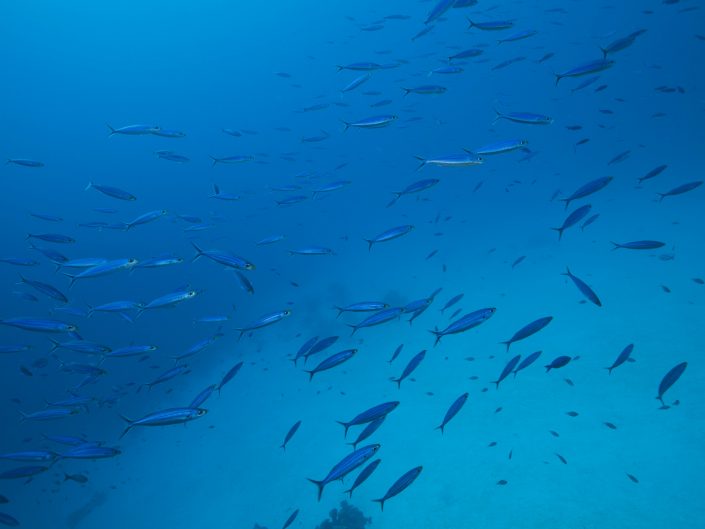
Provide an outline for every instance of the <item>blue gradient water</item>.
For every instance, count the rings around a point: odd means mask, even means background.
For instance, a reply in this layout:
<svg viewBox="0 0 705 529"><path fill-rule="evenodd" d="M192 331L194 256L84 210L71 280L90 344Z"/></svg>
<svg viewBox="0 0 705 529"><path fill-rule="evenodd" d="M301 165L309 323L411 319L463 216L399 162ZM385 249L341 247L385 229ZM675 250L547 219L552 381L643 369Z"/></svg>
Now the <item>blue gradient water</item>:
<svg viewBox="0 0 705 529"><path fill-rule="evenodd" d="M0 262L1 318L52 318L78 325L81 338L116 348L138 343L159 346L150 356L106 360L52 347L48 338L72 339L0 326L0 345L27 344L31 350L1 355L0 453L34 449L68 450L42 436L75 435L121 449L118 457L94 461L61 459L31 479L0 479L0 522L36 528L279 527L299 508L291 528L316 528L341 501L355 476L327 485L320 504L307 478L320 479L346 454L361 427L344 436L339 422L384 401L402 402L368 442L380 443L380 466L349 501L378 527L606 528L703 527L700 477L705 469L703 383L704 224L703 187L659 201L657 194L702 178L705 17L698 2L487 2L446 12L429 34L416 39L434 2L180 2L62 3L9 1L0 8L0 47L3 51L0 156L42 161L44 167L2 166L1 257L35 258L41 265L23 268ZM56 286L80 309L122 299L145 303L187 285L199 295L173 308L146 311L132 323L113 313L81 317L54 310L62 305L18 282L18 274ZM144 259L170 253L185 258L182 264L76 281L75 287L30 242L70 256ZM134 429L124 436L121 414L133 419L161 409L184 406L241 360L241 372L204 404L208 414L188 424ZM349 334L367 314L337 316L334 306L375 299L397 307L427 296L442 287L430 308L410 325L402 319ZM60 362L99 363L107 372L74 393L95 399L75 415L54 421L20 421L20 412L35 412L69 394L85 377L64 372ZM514 138L528 140L528 150L486 157L479 167L418 167L416 156L432 158ZM640 29L646 29L592 85L574 91L586 77L556 81L554 75L601 56L600 47ZM340 335L334 347L309 359L306 368L345 348L359 349L349 362L312 378L290 361L306 339ZM232 252L256 264L256 270L243 272L256 288L253 296L241 289L233 271L203 257L194 262L192 244ZM464 313L496 306L496 315L475 329L443 338L436 348L429 330L446 327L457 307ZM151 389L143 388L195 343L220 331L225 335L187 361L190 372ZM186 132L185 138L108 135L107 123L114 127L143 123ZM543 350L539 361L495 388L493 382L511 356ZM148 211L165 209L169 215L129 231L80 227L86 222L127 222ZM592 225L567 229L559 242L554 230L571 211L587 203L599 217ZM475 46L484 51L458 74L428 74L457 52ZM360 73L335 68L362 60L387 65L354 91L339 92ZM381 497L400 475L423 464L417 481L381 509L372 500ZM496 110L542 113L554 118L550 126L494 121ZM555 319L543 330L506 350L501 344L523 325L548 314ZM590 180L613 175L608 187L565 208L559 201ZM689 362L684 374L665 395L667 410L654 398L663 375L680 362ZM237 329L267 313L288 309L292 316L239 338ZM393 193L422 178L439 178L439 185L386 207ZM391 113L399 118L385 128L344 130L343 123ZM404 223L415 225L410 234L368 249L364 240ZM90 181L127 190L139 198L127 203L84 188ZM564 273L566 266L595 290L604 306L590 304ZM467 28L466 16L476 21L513 20L515 28L496 32ZM451 403L465 391L469 400L442 434L436 430ZM665 241L659 250L613 250L610 241ZM422 348L427 356L399 390L392 381ZM26 240L27 233L63 233L78 241L68 245ZM289 250L315 245L333 249L334 256L291 256ZM404 94L403 89L428 84L448 87L442 95ZM253 155L251 163L213 165L209 156ZM634 358L608 374L604 369L632 342ZM561 354L574 357L566 367L546 373L542 366ZM183 165L157 158L157 150L172 150L191 159ZM527 28L539 31L528 39L497 44L498 39ZM212 199L213 183L242 199L230 202ZM194 232L179 215L198 215L208 227ZM341 179L351 183L336 191L313 195L314 190ZM284 451L278 446L297 419L303 423ZM308 196L302 203L280 208L276 202L294 194ZM637 179L663 163L669 168L638 186ZM0 473L35 463L0 461ZM61 216L60 224L37 219L30 212ZM279 233L285 239L264 247L255 242ZM463 300L442 314L439 309L459 292ZM229 318L220 324L193 321L216 314ZM323 132L331 136L315 144L300 141ZM87 482L64 481L65 473L87 476ZM405 348L391 366L387 361L401 342ZM301 188L288 193L272 189L294 184ZM242 131L240 138L222 133L223 127ZM608 164L626 150L626 160Z"/></svg>

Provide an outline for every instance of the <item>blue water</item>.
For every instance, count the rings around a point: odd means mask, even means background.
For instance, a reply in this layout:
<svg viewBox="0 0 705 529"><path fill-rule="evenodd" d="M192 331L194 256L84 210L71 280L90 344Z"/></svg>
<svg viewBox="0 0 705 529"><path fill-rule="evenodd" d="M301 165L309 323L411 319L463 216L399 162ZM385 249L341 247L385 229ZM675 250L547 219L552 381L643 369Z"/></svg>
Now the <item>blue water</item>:
<svg viewBox="0 0 705 529"><path fill-rule="evenodd" d="M705 17L698 1L486 2L447 11L418 39L435 1L342 2L8 2L0 9L0 46L3 50L0 155L14 161L2 166L1 257L36 260L30 267L0 261L1 318L45 318L77 326L77 333L42 333L0 324L0 346L29 346L1 356L0 454L39 449L59 454L50 462L0 461L0 524L37 528L279 528L298 509L292 528L427 528L488 527L597 528L705 527L701 480L704 471L703 334L705 185L662 199L657 195L702 178ZM363 426L354 426L345 440L340 422L388 400L401 402L363 446L379 442L380 467L349 498L345 493L361 469L327 485L319 503L309 478L320 480L347 454ZM181 257L184 262L154 269L135 268L70 283L70 279L32 245L61 252L67 259ZM134 427L123 436L126 422L169 408L184 407L241 361L239 373L201 405L208 413L183 425ZM376 300L398 308L442 288L425 312L407 324L411 314L350 334L350 328L372 313L336 313L335 306ZM465 167L419 166L418 159L460 155L503 140L527 140L526 146ZM87 315L88 307L125 299L141 304L186 288L197 294L172 308ZM153 343L157 351L125 359L52 348L50 338L65 343L82 339L112 348ZM602 57L600 48L640 30L628 47L608 54L612 67L556 83L555 75ZM70 435L121 451L117 456L93 460L60 457L73 448L47 438ZM191 244L245 258L257 268L240 272L255 286L253 295L243 290L233 269L196 254ZM430 332L481 308L497 308L488 321L435 343ZM189 371L150 389L144 388L194 344L219 333L213 344L184 361ZM72 396L89 398L86 404L64 407L72 414L44 422L20 417ZM106 128L145 124L186 133L182 138L113 134ZM335 345L296 365L291 362L304 341L340 335ZM541 351L538 361L495 387L494 382L510 358ZM421 475L380 510L377 500L407 471L423 465ZM336 352L358 348L351 360L309 379L305 371ZM613 177L608 186L565 207L560 199L604 175ZM545 328L507 348L500 344L525 325L546 315L554 318ZM495 120L495 111L543 114L553 122L541 125ZM340 91L363 72L336 68L362 61L381 64L357 89ZM69 298L64 304L19 281L19 275L53 285ZM655 398L664 375L683 361L688 366L659 403ZM475 58L451 61L462 73L428 73L469 47L483 51ZM368 247L365 240L400 225L414 225L409 234ZM387 206L397 191L428 177L440 182ZM590 203L590 214L558 237L555 230L571 212ZM126 190L138 198L127 202L85 187L90 182ZM263 315L287 310L292 313L268 327L238 332ZM423 348L427 355L399 389L392 381ZM467 391L469 399L440 434L438 427L452 402ZM602 306L591 303L567 276L566 266L598 295ZM379 129L343 125L381 115L397 118ZM509 30L468 29L467 16L476 22L512 21ZM663 242L659 249L613 249L613 244L646 240ZM63 244L25 238L30 234L66 234L76 242ZM167 211L151 223L118 229L146 212ZM605 370L628 344L634 345L630 359L609 373ZM442 85L444 94L404 94L403 88ZM95 377L66 372L74 363L101 368ZM289 255L309 245L328 248L333 255ZM253 156L241 164L212 164L210 157ZM13 470L44 465L34 476L10 479ZM570 363L549 373L542 367L561 355ZM188 157L184 163L158 158L160 149ZM279 446L295 422L302 424L284 451ZM214 183L240 200L212 198ZM496 42L526 29L537 34L511 42ZM661 164L668 168L639 184L639 179ZM462 300L441 314L445 302L463 292ZM275 234L285 238L267 246L256 243ZM347 499L342 518L325 521ZM293 195L306 198L290 206L277 204ZM313 193L329 184L343 181L337 190ZM387 363L398 345L405 344L397 360ZM60 221L42 220L30 214L58 216Z"/></svg>

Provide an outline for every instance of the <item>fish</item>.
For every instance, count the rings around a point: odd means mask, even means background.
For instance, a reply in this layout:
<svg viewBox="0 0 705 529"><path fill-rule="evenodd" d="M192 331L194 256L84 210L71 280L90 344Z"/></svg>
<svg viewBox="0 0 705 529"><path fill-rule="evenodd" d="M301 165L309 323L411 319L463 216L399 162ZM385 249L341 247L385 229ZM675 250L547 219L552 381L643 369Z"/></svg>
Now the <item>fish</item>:
<svg viewBox="0 0 705 529"><path fill-rule="evenodd" d="M631 154L631 150L626 150L614 156L608 163L608 165L612 165L624 161Z"/></svg>
<svg viewBox="0 0 705 529"><path fill-rule="evenodd" d="M126 223L125 229L129 230L136 226L146 224L154 221L168 214L167 210L155 210L143 214L136 217L133 221Z"/></svg>
<svg viewBox="0 0 705 529"><path fill-rule="evenodd" d="M291 315L292 311L287 309L266 314L242 327L237 327L234 329L240 331L240 338L245 333L271 325Z"/></svg>
<svg viewBox="0 0 705 529"><path fill-rule="evenodd" d="M387 402L375 406L358 414L351 420L346 422L344 421L336 421L344 427L344 435L346 436L349 428L352 426L366 424L380 418L384 418L395 409L401 403L398 401L393 401Z"/></svg>
<svg viewBox="0 0 705 529"><path fill-rule="evenodd" d="M431 158L415 157L421 162L417 169L419 170L427 165L432 165L440 167L464 167L480 165L484 163L484 159L476 154L469 152L462 154L454 154Z"/></svg>
<svg viewBox="0 0 705 529"><path fill-rule="evenodd" d="M591 287L581 279L571 273L569 268L566 266L566 272L562 274L570 278L575 285L586 298L591 302L599 307L602 307L602 303L597 295Z"/></svg>
<svg viewBox="0 0 705 529"><path fill-rule="evenodd" d="M29 279L26 278L20 274L20 280L18 284L25 284L30 286L39 292L62 303L68 303L68 297L55 287L47 283Z"/></svg>
<svg viewBox="0 0 705 529"><path fill-rule="evenodd" d="M382 65L372 62L358 62L356 63L351 63L347 65L337 65L337 71L345 70L362 71L372 71L376 70L383 69Z"/></svg>
<svg viewBox="0 0 705 529"><path fill-rule="evenodd" d="M0 324L10 326L29 331L37 332L58 333L72 333L78 330L77 326L56 320L46 319L22 318L11 318L0 320Z"/></svg>
<svg viewBox="0 0 705 529"><path fill-rule="evenodd" d="M395 350L392 356L388 362L390 364L398 357L402 350L404 346L404 344L400 344Z"/></svg>
<svg viewBox="0 0 705 529"><path fill-rule="evenodd" d="M524 147L528 145L528 141L523 139L511 139L509 140L504 140L490 144L485 145L479 148L466 152L478 155L492 155L510 152Z"/></svg>
<svg viewBox="0 0 705 529"><path fill-rule="evenodd" d="M126 417L121 415L121 417L127 424L120 438L124 437L131 429L137 426L162 426L167 425L182 424L204 416L208 410L201 408L170 408L150 413L139 419L135 420L131 420Z"/></svg>
<svg viewBox="0 0 705 529"><path fill-rule="evenodd" d="M295 509L292 513L287 519L284 524L282 528L283 529L287 529L295 520L299 513L299 509Z"/></svg>
<svg viewBox="0 0 705 529"><path fill-rule="evenodd" d="M404 95L407 95L411 93L415 94L424 95L437 95L445 93L447 90L447 88L439 85L421 85L421 86L410 88L402 88L404 91Z"/></svg>
<svg viewBox="0 0 705 529"><path fill-rule="evenodd" d="M0 258L0 262L17 266L25 266L29 267L32 266L36 266L40 264L38 261L31 259L15 257L3 257L5 258Z"/></svg>
<svg viewBox="0 0 705 529"><path fill-rule="evenodd" d="M683 184L663 193L656 193L660 196L660 201L669 196L673 196L682 194L693 190L699 187L703 184L703 181L694 181L687 183Z"/></svg>
<svg viewBox="0 0 705 529"><path fill-rule="evenodd" d="M129 192L119 188L112 186L97 184L89 182L85 189L86 191L90 189L95 189L100 192L109 197L125 201L134 201L138 198L133 194Z"/></svg>
<svg viewBox="0 0 705 529"><path fill-rule="evenodd" d="M456 2L456 0L438 0L434 6L428 14L424 23L426 25L430 24L438 19L448 11Z"/></svg>
<svg viewBox="0 0 705 529"><path fill-rule="evenodd" d="M622 351L610 367L606 367L605 369L608 370L608 374L611 374L612 370L629 360L635 344L628 344Z"/></svg>
<svg viewBox="0 0 705 529"><path fill-rule="evenodd" d="M506 42L512 42L525 39L533 36L539 33L537 30L527 29L529 30L523 30L513 34L503 39L499 39L497 42L500 44Z"/></svg>
<svg viewBox="0 0 705 529"><path fill-rule="evenodd" d="M353 446L353 450L357 449L357 445L371 436L382 424L387 416L382 416L368 423L365 427L360 433L355 441L347 444Z"/></svg>
<svg viewBox="0 0 705 529"><path fill-rule="evenodd" d="M374 326L388 322L399 317L404 311L403 307L390 307L385 309L384 309L377 312L368 317L358 324L349 324L347 325L353 329L351 336L359 329Z"/></svg>
<svg viewBox="0 0 705 529"><path fill-rule="evenodd" d="M392 206L398 200L403 196L420 192L428 189L438 184L440 181L439 179L432 178L428 179L423 179L415 182L409 185L401 191L392 193L395 195L394 198L387 206L388 207Z"/></svg>
<svg viewBox="0 0 705 529"><path fill-rule="evenodd" d="M563 355L555 358L549 364L545 366L547 374L551 370L560 368L565 366L571 361L571 357Z"/></svg>
<svg viewBox="0 0 705 529"><path fill-rule="evenodd" d="M75 275L64 273L64 274L71 278L70 287L74 285L77 280L91 278L100 277L114 273L123 270L130 270L139 262L133 258L122 258L120 259L110 260L98 265L85 269L81 272Z"/></svg>
<svg viewBox="0 0 705 529"><path fill-rule="evenodd" d="M70 474L64 473L64 481L73 481L82 484L84 484L88 482L88 477L82 474Z"/></svg>
<svg viewBox="0 0 705 529"><path fill-rule="evenodd" d="M647 30L639 30L628 35L615 40L603 48L604 47L599 47L603 53L603 57L606 59L608 54L613 53L624 50L633 44L638 36L644 33Z"/></svg>
<svg viewBox="0 0 705 529"><path fill-rule="evenodd" d="M579 188L566 198L560 200L565 203L565 209L567 209L570 203L575 200L588 196L601 190L609 184L613 179L612 175L596 179L589 182Z"/></svg>
<svg viewBox="0 0 705 529"><path fill-rule="evenodd" d="M0 459L15 461L30 462L48 462L53 463L59 456L57 453L46 450L27 450L24 451L5 453L0 454Z"/></svg>
<svg viewBox="0 0 705 529"><path fill-rule="evenodd" d="M483 22L476 22L467 17L467 19L469 24L468 29L475 28L486 31L493 31L509 29L513 27L514 23L509 20L499 20Z"/></svg>
<svg viewBox="0 0 705 529"><path fill-rule="evenodd" d="M464 59L469 59L478 57L484 53L484 50L479 48L471 48L459 52L453 55L448 57L448 62L452 62L453 60Z"/></svg>
<svg viewBox="0 0 705 529"><path fill-rule="evenodd" d="M72 244L76 242L75 238L62 234L51 233L37 234L31 234L31 233L27 235L27 239L32 238L42 240L46 242L56 243L61 244Z"/></svg>
<svg viewBox="0 0 705 529"><path fill-rule="evenodd" d="M192 241L191 244L196 251L196 254L193 259L192 262L203 256L204 256L219 264L238 270L244 270L251 271L256 269L255 265L247 260L236 255L231 254L218 250L204 250L202 249Z"/></svg>
<svg viewBox="0 0 705 529"><path fill-rule="evenodd" d="M208 399L217 388L217 384L211 384L205 388L193 399L191 403L188 407L193 409L194 408L200 408Z"/></svg>
<svg viewBox="0 0 705 529"><path fill-rule="evenodd" d="M190 372L189 367L190 366L182 364L174 367L165 371L158 376L150 382L142 385L147 387L151 390L153 386L164 383L178 376L183 375Z"/></svg>
<svg viewBox="0 0 705 529"><path fill-rule="evenodd" d="M514 371L517 365L521 359L521 355L517 355L509 360L503 369L496 381L492 382L496 384L496 389L498 389L500 384L508 375Z"/></svg>
<svg viewBox="0 0 705 529"><path fill-rule="evenodd" d="M241 361L233 366L223 377L217 387L219 395L223 387L237 375L245 362Z"/></svg>
<svg viewBox="0 0 705 529"><path fill-rule="evenodd" d="M494 124L499 120L504 119L518 123L542 125L547 125L553 123L553 118L545 115L526 112L512 112L502 113L495 109L496 117L492 123Z"/></svg>
<svg viewBox="0 0 705 529"><path fill-rule="evenodd" d="M298 430L300 426L302 421L299 420L293 424L287 432L287 433L281 446L279 447L286 451L286 447L295 434Z"/></svg>
<svg viewBox="0 0 705 529"><path fill-rule="evenodd" d="M292 255L312 256L317 255L335 255L335 252L330 248L319 246L308 246L290 250L289 249L289 254Z"/></svg>
<svg viewBox="0 0 705 529"><path fill-rule="evenodd" d="M523 327L514 333L514 335L508 340L499 343L506 345L507 353L511 345L511 344L529 337L543 329L553 320L553 316L546 316L533 321Z"/></svg>
<svg viewBox="0 0 705 529"><path fill-rule="evenodd" d="M11 164L31 168L40 168L46 166L43 162L35 160L29 159L16 158L12 159L7 159L6 164Z"/></svg>
<svg viewBox="0 0 705 529"><path fill-rule="evenodd" d="M375 459L366 466L358 475L350 489L349 489L344 492L349 494L350 499L354 490L359 487L362 483L368 479L373 472L374 472L381 462L381 459Z"/></svg>
<svg viewBox="0 0 705 529"><path fill-rule="evenodd" d="M117 128L113 128L110 124L106 124L110 131L109 136L110 137L114 135L148 135L153 134L160 131L160 127L155 125L139 124L125 126Z"/></svg>
<svg viewBox="0 0 705 529"><path fill-rule="evenodd" d="M448 422L453 419L462 408L465 404L468 398L469 394L466 392L459 396L451 405L448 409L443 419L442 423L435 428L440 430L443 435L444 433L444 429Z"/></svg>
<svg viewBox="0 0 705 529"><path fill-rule="evenodd" d="M364 239L368 244L368 251L372 251L371 250L374 244L382 242L386 242L400 237L409 233L414 229L414 225L402 225L387 230L370 239Z"/></svg>
<svg viewBox="0 0 705 529"><path fill-rule="evenodd" d="M115 457L121 454L121 450L113 447L89 445L80 445L60 454L60 458L67 459L91 460L100 459L105 459Z"/></svg>
<svg viewBox="0 0 705 529"><path fill-rule="evenodd" d="M441 313L444 313L445 310L459 302L464 296L464 292L451 298L440 310Z"/></svg>
<svg viewBox="0 0 705 529"><path fill-rule="evenodd" d="M105 354L105 358L118 358L125 357L140 356L152 352L156 351L158 347L154 345L131 345L116 349L115 349Z"/></svg>
<svg viewBox="0 0 705 529"><path fill-rule="evenodd" d="M345 312L369 312L378 311L384 309L389 308L389 304L384 302L376 301L364 301L350 304L342 307L338 306L333 307L338 311L338 317Z"/></svg>
<svg viewBox="0 0 705 529"><path fill-rule="evenodd" d="M677 382L684 372L688 365L688 362L681 362L666 373L659 384L657 398L663 406L666 406L663 400L664 394Z"/></svg>
<svg viewBox="0 0 705 529"><path fill-rule="evenodd" d="M434 346L438 344L443 337L447 335L461 333L476 327L491 318L496 313L496 308L492 307L490 308L485 308L466 314L457 320L453 322L444 329L440 331L437 328L430 331L436 338Z"/></svg>
<svg viewBox="0 0 705 529"><path fill-rule="evenodd" d="M655 177L659 175L668 168L669 165L663 164L658 166L651 170L642 177L638 178L638 183L640 184L644 181Z"/></svg>
<svg viewBox="0 0 705 529"><path fill-rule="evenodd" d="M213 160L212 166L214 167L218 164L238 164L243 163L250 162L254 160L254 156L248 155L235 155L219 158L212 156L209 157Z"/></svg>
<svg viewBox="0 0 705 529"><path fill-rule="evenodd" d="M366 129L381 128L386 127L398 119L398 116L394 115L379 115L351 122L343 121L346 132L350 127Z"/></svg>
<svg viewBox="0 0 705 529"><path fill-rule="evenodd" d="M426 350L423 350L418 353L410 360L400 376L396 379L392 379L392 381L397 383L399 390L402 381L410 375L418 366L423 360L425 358Z"/></svg>
<svg viewBox="0 0 705 529"><path fill-rule="evenodd" d="M324 489L327 484L343 478L348 474L365 463L368 460L375 455L381 446L377 443L372 445L368 445L356 450L345 457L335 465L334 465L325 478L321 480L307 479L317 486L319 503Z"/></svg>
<svg viewBox="0 0 705 529"><path fill-rule="evenodd" d="M371 74L368 72L355 78L342 89L341 90L343 93L351 91L355 89L361 85L366 82L371 78Z"/></svg>
<svg viewBox="0 0 705 529"><path fill-rule="evenodd" d="M620 249L644 250L657 249L666 246L664 242L652 240L641 240L637 241L633 241L625 243L618 243L611 241L614 246L613 250Z"/></svg>
<svg viewBox="0 0 705 529"><path fill-rule="evenodd" d="M394 482L382 498L372 500L379 503L383 512L384 504L386 501L402 492L415 481L423 470L423 466L419 466L412 469L407 472Z"/></svg>
<svg viewBox="0 0 705 529"><path fill-rule="evenodd" d="M328 348L338 341L339 337L340 336L334 335L316 341L308 350L304 355L304 362L306 362L309 357L322 351Z"/></svg>
<svg viewBox="0 0 705 529"><path fill-rule="evenodd" d="M591 210L592 206L588 204L578 208L569 214L563 222L561 226L557 228L550 228L553 230L558 232L559 240L560 241L562 237L563 232L568 228L573 226L579 222L589 214Z"/></svg>
<svg viewBox="0 0 705 529"><path fill-rule="evenodd" d="M309 375L309 381L311 381L316 373L333 368L349 360L357 353L357 349L350 349L344 350L329 357L320 362L313 370L306 370Z"/></svg>
<svg viewBox="0 0 705 529"><path fill-rule="evenodd" d="M569 77L577 77L589 74L597 73L611 68L615 63L615 61L603 58L603 59L588 61L584 63L558 74L554 74L556 79L555 84L558 85L561 79Z"/></svg>

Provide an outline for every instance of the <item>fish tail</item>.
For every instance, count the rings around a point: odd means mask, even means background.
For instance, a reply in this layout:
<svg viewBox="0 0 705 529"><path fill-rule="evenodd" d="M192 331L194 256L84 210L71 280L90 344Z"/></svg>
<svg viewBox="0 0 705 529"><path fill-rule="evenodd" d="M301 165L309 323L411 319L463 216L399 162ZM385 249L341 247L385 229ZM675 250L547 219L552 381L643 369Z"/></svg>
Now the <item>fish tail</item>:
<svg viewBox="0 0 705 529"><path fill-rule="evenodd" d="M613 369L613 367L605 367L604 369L608 370L608 373L610 376Z"/></svg>
<svg viewBox="0 0 705 529"><path fill-rule="evenodd" d="M317 497L319 502L320 502L325 484L323 481L320 481L309 478L307 478L310 482L316 485L318 490L318 495Z"/></svg>
<svg viewBox="0 0 705 529"><path fill-rule="evenodd" d="M433 430L440 430L442 435L444 434L444 424L438 426Z"/></svg>
<svg viewBox="0 0 705 529"><path fill-rule="evenodd" d="M358 327L352 324L346 324L353 329L351 335L352 336L354 335L358 328Z"/></svg>
<svg viewBox="0 0 705 529"><path fill-rule="evenodd" d="M563 229L564 228L550 228L553 230L558 232L558 240L560 241L562 237Z"/></svg>
<svg viewBox="0 0 705 529"><path fill-rule="evenodd" d="M506 345L506 352L508 352L511 344L513 342L509 341L504 341L499 343L502 344Z"/></svg>
<svg viewBox="0 0 705 529"><path fill-rule="evenodd" d="M344 128L343 132L347 131L349 129L350 125L350 123L346 121L341 119L342 123L344 124Z"/></svg>
<svg viewBox="0 0 705 529"><path fill-rule="evenodd" d="M349 499L353 498L352 497L352 494L354 489L352 488L350 489L349 489L345 491L344 492L344 493L348 493L349 495Z"/></svg>
<svg viewBox="0 0 705 529"><path fill-rule="evenodd" d="M613 251L622 247L620 244L613 242L615 241L610 241L614 246Z"/></svg>
<svg viewBox="0 0 705 529"><path fill-rule="evenodd" d="M605 48L602 48L601 46L599 47L603 54L603 60L607 58L608 52Z"/></svg>
<svg viewBox="0 0 705 529"><path fill-rule="evenodd" d="M493 108L494 111L496 115L495 119L493 120L491 124L493 125L499 120L504 118L503 114L500 112L495 108Z"/></svg>
<svg viewBox="0 0 705 529"><path fill-rule="evenodd" d="M411 89L403 88L401 89L404 90L404 96L408 95L412 90Z"/></svg>
<svg viewBox="0 0 705 529"><path fill-rule="evenodd" d="M18 411L20 414L21 415L20 422L23 422L27 420L28 416L28 414L27 414L21 410L18 410Z"/></svg>
<svg viewBox="0 0 705 529"><path fill-rule="evenodd" d="M560 274L562 275L571 277L572 275L570 271L568 266L566 266L566 272L562 273Z"/></svg>
<svg viewBox="0 0 705 529"><path fill-rule="evenodd" d="M336 422L344 427L344 436L346 436L349 428L351 424L340 421L336 421Z"/></svg>
<svg viewBox="0 0 705 529"><path fill-rule="evenodd" d="M220 160L214 157L209 155L209 156L213 161L212 167L214 167Z"/></svg>
<svg viewBox="0 0 705 529"><path fill-rule="evenodd" d="M93 182L91 181L90 180L84 190L85 192L93 187Z"/></svg>
<svg viewBox="0 0 705 529"><path fill-rule="evenodd" d="M496 386L497 391L499 389L499 385L501 381L499 380L495 381L492 381L492 384L493 382Z"/></svg>
<svg viewBox="0 0 705 529"><path fill-rule="evenodd" d="M468 29L471 29L475 25L473 21L468 17L466 17L466 21L467 20L469 24Z"/></svg>
<svg viewBox="0 0 705 529"><path fill-rule="evenodd" d="M443 335L441 332L436 329L437 330L429 330L436 338L435 342L434 343L434 347L439 343Z"/></svg>
<svg viewBox="0 0 705 529"><path fill-rule="evenodd" d="M418 156L415 156L415 158L421 161L421 162L417 168L416 171L418 171L424 167L427 163L426 159L422 157Z"/></svg>
<svg viewBox="0 0 705 529"><path fill-rule="evenodd" d="M372 501L380 503L381 510L383 511L384 503L386 501L383 497L382 499L376 499L372 500Z"/></svg>
<svg viewBox="0 0 705 529"><path fill-rule="evenodd" d="M548 365L543 366L546 368L546 373L548 373L552 368L550 364Z"/></svg>
<svg viewBox="0 0 705 529"><path fill-rule="evenodd" d="M192 263L200 257L204 255L204 254L203 250L196 245L192 240L191 243L191 244L196 251L197 252L196 256L192 259Z"/></svg>
<svg viewBox="0 0 705 529"><path fill-rule="evenodd" d="M401 196L403 194L396 192L392 194L394 194L395 195L393 199L388 203L386 207L390 207L394 205Z"/></svg>
<svg viewBox="0 0 705 529"><path fill-rule="evenodd" d="M658 196L659 194L660 200L659 198L659 202L662 202L663 200L667 195L664 193L657 193Z"/></svg>
<svg viewBox="0 0 705 529"><path fill-rule="evenodd" d="M561 74L554 74L555 78L556 78L555 82L555 86L559 86L558 85L560 81L563 77Z"/></svg>
<svg viewBox="0 0 705 529"><path fill-rule="evenodd" d="M109 129L110 130L109 137L117 133L117 132L111 125L106 123L106 125Z"/></svg>
<svg viewBox="0 0 705 529"><path fill-rule="evenodd" d="M398 389L400 389L400 387L402 379L400 378L396 379L392 379L393 382L397 383Z"/></svg>
<svg viewBox="0 0 705 529"><path fill-rule="evenodd" d="M374 243L374 240L364 239L368 244L368 251L371 251L372 247Z"/></svg>
<svg viewBox="0 0 705 529"><path fill-rule="evenodd" d="M58 348L60 347L60 343L57 341L51 338L48 339L52 342L52 347L49 352L50 353L54 351Z"/></svg>
<svg viewBox="0 0 705 529"><path fill-rule="evenodd" d="M309 375L309 382L311 382L315 373L315 370L305 370Z"/></svg>

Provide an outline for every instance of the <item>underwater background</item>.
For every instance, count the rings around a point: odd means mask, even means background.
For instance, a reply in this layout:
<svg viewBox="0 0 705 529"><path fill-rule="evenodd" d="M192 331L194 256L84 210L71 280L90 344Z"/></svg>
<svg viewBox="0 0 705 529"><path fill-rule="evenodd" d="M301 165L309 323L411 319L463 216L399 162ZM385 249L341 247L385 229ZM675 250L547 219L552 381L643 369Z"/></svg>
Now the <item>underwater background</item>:
<svg viewBox="0 0 705 529"><path fill-rule="evenodd" d="M0 7L2 179L0 281L3 291L0 313L0 525L39 528L307 528L487 527L596 528L705 527L701 480L705 469L704 399L705 209L703 122L705 106L705 16L698 1L552 2L541 1L175 2L7 1ZM361 471L369 477L348 495ZM369 438L350 446L367 426Z"/></svg>

